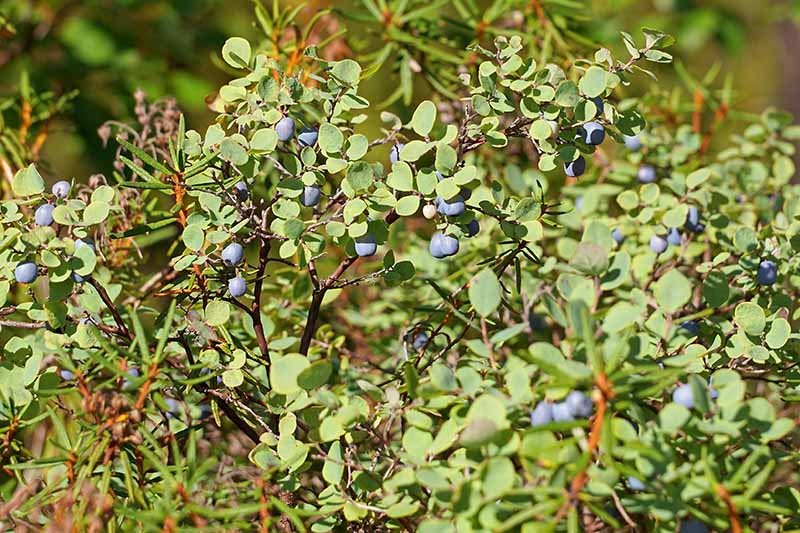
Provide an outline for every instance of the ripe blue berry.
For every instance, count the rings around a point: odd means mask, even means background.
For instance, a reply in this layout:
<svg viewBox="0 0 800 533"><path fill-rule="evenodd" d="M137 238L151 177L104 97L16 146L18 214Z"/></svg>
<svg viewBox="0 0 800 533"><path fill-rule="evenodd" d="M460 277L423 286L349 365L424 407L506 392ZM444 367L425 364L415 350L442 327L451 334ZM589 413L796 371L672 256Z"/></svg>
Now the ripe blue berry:
<svg viewBox="0 0 800 533"><path fill-rule="evenodd" d="M651 183L656 181L656 169L651 165L647 164L643 165L638 169L637 176L638 181L642 183Z"/></svg>
<svg viewBox="0 0 800 533"><path fill-rule="evenodd" d="M632 151L638 151L642 146L641 138L637 135L632 136L624 135L624 144L626 148Z"/></svg>
<svg viewBox="0 0 800 533"><path fill-rule="evenodd" d="M689 335L694 336L698 336L700 331L699 324L695 321L686 321L680 325L680 328L686 331Z"/></svg>
<svg viewBox="0 0 800 533"><path fill-rule="evenodd" d="M71 187L70 183L66 181L62 180L57 182L52 186L51 191L54 196L58 198L63 199L67 197L70 191Z"/></svg>
<svg viewBox="0 0 800 533"><path fill-rule="evenodd" d="M705 224L700 222L700 215L699 211L697 207L691 206L688 211L687 218L684 226L687 230L693 233L702 233L705 229Z"/></svg>
<svg viewBox="0 0 800 533"><path fill-rule="evenodd" d="M86 277L82 276L75 272L72 273L72 278L75 283L81 284L85 282L88 277L89 276Z"/></svg>
<svg viewBox="0 0 800 533"><path fill-rule="evenodd" d="M478 219L472 219L467 226L467 237L472 237L478 234L480 230L480 226L477 220Z"/></svg>
<svg viewBox="0 0 800 533"><path fill-rule="evenodd" d="M315 185L305 186L303 193L301 197L301 202L304 206L309 207L315 206L319 203L320 197L320 191L319 187Z"/></svg>
<svg viewBox="0 0 800 533"><path fill-rule="evenodd" d="M529 325L532 331L536 332L547 331L547 323L545 319L540 315L536 313L531 310L529 313L528 318Z"/></svg>
<svg viewBox="0 0 800 533"><path fill-rule="evenodd" d="M634 491L641 491L645 490L645 485L638 479L630 475L627 479L629 487Z"/></svg>
<svg viewBox="0 0 800 533"><path fill-rule="evenodd" d="M583 156L579 156L578 158L573 161L564 164L564 170L567 176L572 177L577 177L581 176L585 172L586 166L586 162Z"/></svg>
<svg viewBox="0 0 800 533"><path fill-rule="evenodd" d="M463 198L459 195L449 201L447 201L437 196L436 202L439 213L449 216L460 216L465 210L465 203Z"/></svg>
<svg viewBox="0 0 800 533"><path fill-rule="evenodd" d="M459 249L459 243L458 239L453 236L449 235L443 235L440 240L442 253L447 257L455 255Z"/></svg>
<svg viewBox="0 0 800 533"><path fill-rule="evenodd" d="M624 236L619 228L615 228L612 232L612 237L614 241L618 244L620 244L624 241L625 237Z"/></svg>
<svg viewBox="0 0 800 533"><path fill-rule="evenodd" d="M668 246L668 242L663 238L659 236L655 235L651 237L649 245L651 250L657 254L661 254L666 250Z"/></svg>
<svg viewBox="0 0 800 533"><path fill-rule="evenodd" d="M677 246L681 245L681 235L679 231L675 228L671 228L668 233L667 238L667 242L672 245Z"/></svg>
<svg viewBox="0 0 800 533"><path fill-rule="evenodd" d="M553 421L553 407L551 403L545 400L538 403L534 410L531 411L530 416L530 420L531 426L535 427L549 423Z"/></svg>
<svg viewBox="0 0 800 533"><path fill-rule="evenodd" d="M234 266L239 264L242 260L244 256L244 249L241 244L237 243L231 243L222 250L221 257L224 263L230 266Z"/></svg>
<svg viewBox="0 0 800 533"><path fill-rule="evenodd" d="M231 278L228 283L228 291L232 297L237 298L245 294L247 288L246 281L242 277L238 276L237 277Z"/></svg>
<svg viewBox="0 0 800 533"><path fill-rule="evenodd" d="M709 531L707 526L701 522L695 519L681 521L679 533L708 533Z"/></svg>
<svg viewBox="0 0 800 533"><path fill-rule="evenodd" d="M760 285L773 285L777 280L778 273L776 264L772 261L768 260L764 260L759 265L757 272L757 283Z"/></svg>
<svg viewBox="0 0 800 533"><path fill-rule="evenodd" d="M54 220L52 214L55 207L51 204L43 204L36 209L34 218L36 225L41 226L48 226L52 224Z"/></svg>
<svg viewBox="0 0 800 533"><path fill-rule="evenodd" d="M578 128L578 136L585 144L592 145L601 145L605 138L605 131L603 125L596 121L592 121L586 123Z"/></svg>
<svg viewBox="0 0 800 533"><path fill-rule="evenodd" d="M598 116L602 114L604 110L604 103L600 96L596 96L589 99L595 104L597 110L596 113Z"/></svg>
<svg viewBox="0 0 800 533"><path fill-rule="evenodd" d="M672 398L674 402L683 406L688 409L692 409L695 403L691 387L689 384L683 384L676 388L673 393Z"/></svg>
<svg viewBox="0 0 800 533"><path fill-rule="evenodd" d="M75 250L77 250L83 246L87 246L94 252L96 252L96 248L94 242L90 239L79 239L81 238L75 240Z"/></svg>
<svg viewBox="0 0 800 533"><path fill-rule="evenodd" d="M417 351L421 349L426 346L429 340L429 335L425 332L419 332L414 338L412 344L413 350Z"/></svg>
<svg viewBox="0 0 800 533"><path fill-rule="evenodd" d="M355 239L355 248L356 254L360 257L368 257L374 255L377 250L377 244L373 235L368 233Z"/></svg>
<svg viewBox="0 0 800 533"><path fill-rule="evenodd" d="M435 233L430 240L429 250L432 256L438 259L442 259L449 256L454 255L458 252L459 246L458 240L452 236L439 233Z"/></svg>
<svg viewBox="0 0 800 533"><path fill-rule="evenodd" d="M281 142L285 142L289 140L293 137L295 129L295 124L293 118L286 116L288 117L284 117L276 123L275 128L278 138Z"/></svg>
<svg viewBox="0 0 800 533"><path fill-rule="evenodd" d="M33 283L37 277L38 273L38 268L36 264L29 261L19 263L15 270L15 278L18 283Z"/></svg>
<svg viewBox="0 0 800 533"><path fill-rule="evenodd" d="M552 408L552 415L553 421L557 422L561 422L574 421L574 416L568 406L565 402L561 402L553 405Z"/></svg>
<svg viewBox="0 0 800 533"><path fill-rule="evenodd" d="M400 151L406 146L402 143L398 143L393 145L390 151L389 159L391 164L394 164L400 161ZM439 180L443 179L440 176Z"/></svg>
<svg viewBox="0 0 800 533"><path fill-rule="evenodd" d="M306 127L301 130L297 137L298 143L301 147L310 147L316 145L318 136L317 130L313 128Z"/></svg>
<svg viewBox="0 0 800 533"><path fill-rule="evenodd" d="M565 401L565 402L572 415L577 418L585 418L591 415L593 408L593 402L587 395L579 391L571 391Z"/></svg>
<svg viewBox="0 0 800 533"><path fill-rule="evenodd" d="M249 196L249 190L247 184L243 181L239 181L234 185L234 189L236 194L240 201L246 200Z"/></svg>

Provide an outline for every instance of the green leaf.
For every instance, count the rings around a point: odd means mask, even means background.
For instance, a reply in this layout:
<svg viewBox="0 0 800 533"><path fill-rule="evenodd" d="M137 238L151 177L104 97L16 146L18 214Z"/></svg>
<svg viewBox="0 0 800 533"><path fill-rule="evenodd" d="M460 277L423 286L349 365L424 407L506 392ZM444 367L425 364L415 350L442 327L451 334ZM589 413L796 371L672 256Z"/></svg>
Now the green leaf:
<svg viewBox="0 0 800 533"><path fill-rule="evenodd" d="M33 164L31 164L26 167L18 171L13 178L12 183L12 189L15 195L20 196L30 196L41 193L45 190L45 185L43 179Z"/></svg>
<svg viewBox="0 0 800 533"><path fill-rule="evenodd" d="M219 326L225 324L228 320L230 316L230 305L226 302L222 300L211 300L205 308L205 321L212 326Z"/></svg>
<svg viewBox="0 0 800 533"><path fill-rule="evenodd" d="M323 479L331 485L337 485L341 482L344 470L344 462L341 449L341 445L338 441L332 443L327 453L326 459L323 465L322 472Z"/></svg>
<svg viewBox="0 0 800 533"><path fill-rule="evenodd" d="M499 281L493 271L488 268L484 268L471 280L468 292L470 301L476 312L480 315L484 317L488 316L493 313L500 303L501 299L501 289Z"/></svg>
<svg viewBox="0 0 800 533"><path fill-rule="evenodd" d="M225 62L232 67L241 68L247 68L251 58L251 45L247 40L240 37L232 37L225 42L222 49L222 56Z"/></svg>
<svg viewBox="0 0 800 533"><path fill-rule="evenodd" d="M335 126L329 123L323 123L320 127L319 131L318 142L321 150L325 153L338 153L342 148L344 141L344 137L340 130Z"/></svg>
<svg viewBox="0 0 800 533"><path fill-rule="evenodd" d="M195 252L201 250L204 244L205 236L203 229L199 224L189 224L184 230L182 236L182 240L187 248Z"/></svg>
<svg viewBox="0 0 800 533"><path fill-rule="evenodd" d="M87 206L83 213L83 225L93 225L104 221L107 217L111 208L108 203L99 201L94 201Z"/></svg>
<svg viewBox="0 0 800 533"><path fill-rule="evenodd" d="M437 113L436 106L430 100L425 100L419 104L412 117L410 124L411 128L419 135L426 138L432 129L436 119Z"/></svg>
<svg viewBox="0 0 800 533"><path fill-rule="evenodd" d="M662 430L667 433L673 435L677 433L688 421L691 415L690 411L683 406L673 402L669 402L659 412L659 423Z"/></svg>
<svg viewBox="0 0 800 533"><path fill-rule="evenodd" d="M374 174L372 166L368 162L359 161L351 164L348 168L347 173L345 178L350 185L356 192L365 190L372 186L374 178Z"/></svg>
<svg viewBox="0 0 800 533"><path fill-rule="evenodd" d="M358 83L361 73L361 67L357 62L350 59L345 59L345 60L334 62L331 71L331 75L338 80L350 86L354 86Z"/></svg>
<svg viewBox="0 0 800 533"><path fill-rule="evenodd" d="M606 89L607 77L607 72L603 69L597 66L593 66L588 69L579 82L579 87L581 92L588 97L591 98L602 95Z"/></svg>
<svg viewBox="0 0 800 533"><path fill-rule="evenodd" d="M398 215L403 216L411 216L415 214L419 209L420 201L419 197L415 195L410 195L402 198L397 202L395 209Z"/></svg>
<svg viewBox="0 0 800 533"><path fill-rule="evenodd" d="M766 317L763 309L757 304L749 302L740 303L735 309L734 314L734 320L738 326L744 330L749 335L760 335L764 330L766 326Z"/></svg>
<svg viewBox="0 0 800 533"><path fill-rule="evenodd" d="M512 489L515 483L515 467L509 458L505 457L496 457L489 460L485 468L482 478L483 483L482 488L484 495L487 499L494 500L499 498Z"/></svg>
<svg viewBox="0 0 800 533"><path fill-rule="evenodd" d="M117 137L117 142L132 154L143 162L166 175L170 175L174 173L174 171L164 164L160 163L150 154L140 148L125 140Z"/></svg>
<svg viewBox="0 0 800 533"><path fill-rule="evenodd" d="M663 276L655 283L654 292L656 300L663 311L668 313L672 313L678 311L688 303L691 297L692 288L688 279L677 269L673 269Z"/></svg>
<svg viewBox="0 0 800 533"><path fill-rule="evenodd" d="M783 347L788 340L791 333L791 327L787 320L783 318L776 318L773 322L769 331L767 334L765 339L769 347L773 349L778 349Z"/></svg>
<svg viewBox="0 0 800 533"><path fill-rule="evenodd" d="M270 382L273 391L279 394L288 395L301 391L298 379L304 370L310 366L310 363L305 356L298 354L288 354L277 359L273 362L270 368Z"/></svg>
<svg viewBox="0 0 800 533"><path fill-rule="evenodd" d="M426 153L430 150L433 145L424 141L418 140L412 140L403 147L400 152L400 158L404 161L414 162L421 158Z"/></svg>

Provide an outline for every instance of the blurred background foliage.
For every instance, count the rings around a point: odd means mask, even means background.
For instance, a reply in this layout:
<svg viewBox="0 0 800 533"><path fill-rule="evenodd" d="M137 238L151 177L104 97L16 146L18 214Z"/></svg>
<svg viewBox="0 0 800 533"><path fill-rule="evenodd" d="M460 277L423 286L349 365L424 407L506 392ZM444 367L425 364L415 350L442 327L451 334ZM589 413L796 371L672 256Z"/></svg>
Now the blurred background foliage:
<svg viewBox="0 0 800 533"><path fill-rule="evenodd" d="M77 89L67 113L60 113L47 124L48 139L39 155L43 171L51 176L84 178L96 172L108 173L115 152L104 147L96 131L107 119L134 120L134 91L140 87L150 100L175 96L191 127L201 130L213 119L213 90L230 77L217 53L228 35L242 35L254 41L264 40L263 22L255 16L253 0L0 0L0 97L19 93L28 82L35 92L50 91L56 96L68 97ZM673 53L691 75L701 78L718 67L717 83L731 75L739 92L733 96L733 108L755 112L773 104L800 115L797 88L800 84L800 64L795 56L800 48L800 34L795 23L800 21L800 1L756 0L532 0L528 8L533 14L542 9L565 32L588 43L620 43L619 30L636 33L641 25L667 30L678 39ZM380 23L370 24L370 7L384 8L383 2L350 0L297 2L281 0L282 9L300 8L296 21L299 28L327 7L338 11L340 16L316 20L310 42L341 34L324 52L338 56L357 54L363 59L378 60L387 37ZM435 79L419 81L411 56L399 54L383 68L391 75L373 75L366 89L367 96L393 94L401 77L414 86L413 101L424 99ZM460 44L459 29L450 24L439 2L431 1L428 9L441 10L437 28L416 28L420 31L438 32ZM479 20L494 17L488 2L463 0L455 3ZM398 98L390 104L391 110L403 115L409 99ZM469 43L471 35L460 36Z"/></svg>

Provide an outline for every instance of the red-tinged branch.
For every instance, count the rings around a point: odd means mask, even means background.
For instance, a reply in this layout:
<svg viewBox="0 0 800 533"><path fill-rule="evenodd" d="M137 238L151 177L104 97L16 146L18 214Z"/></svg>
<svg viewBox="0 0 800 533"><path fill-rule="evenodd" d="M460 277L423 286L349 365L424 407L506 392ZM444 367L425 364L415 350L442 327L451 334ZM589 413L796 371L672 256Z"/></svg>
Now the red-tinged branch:
<svg viewBox="0 0 800 533"><path fill-rule="evenodd" d="M715 489L716 493L723 501L727 509L727 511L732 533L742 533L742 530L737 510L726 488L721 484L716 484Z"/></svg>
<svg viewBox="0 0 800 533"><path fill-rule="evenodd" d="M321 306L326 292L331 288L352 265L358 261L359 257L355 256L342 260L332 274L324 280L321 280L313 293L306 324L303 331L299 350L301 354L307 355L316 330ZM384 219L389 226L396 221L399 217L395 210L391 210Z"/></svg>
<svg viewBox="0 0 800 533"><path fill-rule="evenodd" d="M599 448L601 435L609 400L614 397L614 392L605 374L597 374L595 384L599 391L595 404L596 406L596 412L591 425L587 452L589 453L590 457L595 455ZM571 507L573 506L588 480L588 471L591 459L581 470L572 481L570 487L566 500L556 515L557 522L564 518Z"/></svg>
<svg viewBox="0 0 800 533"><path fill-rule="evenodd" d="M93 286L98 293L101 299L109 310L116 324L120 334L132 341L134 337L127 327L115 305L106 291L93 277L87 278L87 282Z"/></svg>
<svg viewBox="0 0 800 533"><path fill-rule="evenodd" d="M261 315L261 301L265 271L269 258L271 241L261 237L261 245L259 253L259 262L254 289L254 298L250 312L256 337L261 353L265 360L269 361L269 352L268 343L264 331ZM268 218L265 212L262 222L262 228L265 232L268 227Z"/></svg>

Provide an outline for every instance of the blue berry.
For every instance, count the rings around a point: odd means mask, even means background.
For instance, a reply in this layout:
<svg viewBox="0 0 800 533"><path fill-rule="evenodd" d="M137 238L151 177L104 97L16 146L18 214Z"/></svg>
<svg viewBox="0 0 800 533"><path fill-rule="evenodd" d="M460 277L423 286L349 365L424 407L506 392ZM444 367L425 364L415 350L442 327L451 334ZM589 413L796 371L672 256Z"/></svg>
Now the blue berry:
<svg viewBox="0 0 800 533"><path fill-rule="evenodd" d="M695 403L691 387L689 384L683 384L678 387L673 391L672 398L674 402L683 406L688 409L692 409Z"/></svg>
<svg viewBox="0 0 800 533"><path fill-rule="evenodd" d="M80 238L75 240L75 250L77 250L83 246L87 246L94 252L96 252L96 248L94 242L90 239L80 239Z"/></svg>
<svg viewBox="0 0 800 533"><path fill-rule="evenodd" d="M757 272L757 283L760 285L773 285L777 280L778 274L776 265L773 261L767 260L763 260L759 265Z"/></svg>
<svg viewBox="0 0 800 533"><path fill-rule="evenodd" d="M638 479L630 475L627 479L629 487L634 491L641 491L645 490L645 485Z"/></svg>
<svg viewBox="0 0 800 533"><path fill-rule="evenodd" d="M690 520L681 521L679 533L708 533L709 531L707 526L701 522L695 519L688 519Z"/></svg>
<svg viewBox="0 0 800 533"><path fill-rule="evenodd" d="M389 159L391 164L394 164L400 161L400 151L406 146L402 143L398 143L393 145L390 151ZM439 181L443 178L439 177ZM441 174L438 175L441 176Z"/></svg>
<svg viewBox="0 0 800 533"><path fill-rule="evenodd" d="M467 226L467 237L472 237L478 234L480 230L480 226L477 220L478 219L472 219Z"/></svg>
<svg viewBox="0 0 800 533"><path fill-rule="evenodd" d="M307 127L301 130L297 137L298 143L301 147L310 147L316 145L318 137L318 133L316 129Z"/></svg>
<svg viewBox="0 0 800 533"><path fill-rule="evenodd" d="M601 97L600 96L596 96L589 99L595 104L597 110L596 114L599 115L603 114L604 108L604 103Z"/></svg>
<svg viewBox="0 0 800 533"><path fill-rule="evenodd" d="M58 198L63 199L67 197L70 191L71 187L70 183L66 181L62 180L57 182L52 186L51 191L54 196Z"/></svg>
<svg viewBox="0 0 800 533"><path fill-rule="evenodd" d="M234 266L239 264L244 257L244 249L241 244L237 243L231 243L222 250L221 257L224 263L230 266Z"/></svg>
<svg viewBox="0 0 800 533"><path fill-rule="evenodd" d="M668 233L667 238L667 242L674 246L680 246L682 238L680 232L675 228L671 228Z"/></svg>
<svg viewBox="0 0 800 533"><path fill-rule="evenodd" d="M680 328L685 330L689 335L694 336L698 336L700 332L699 325L696 321L686 321L680 325Z"/></svg>
<svg viewBox="0 0 800 533"><path fill-rule="evenodd" d="M565 401L565 402L572 415L577 418L585 418L591 415L593 408L593 402L587 395L579 391L571 391Z"/></svg>
<svg viewBox="0 0 800 533"><path fill-rule="evenodd" d="M668 246L668 242L663 238L659 236L655 235L651 237L649 245L651 250L657 254L661 254L666 250Z"/></svg>
<svg viewBox="0 0 800 533"><path fill-rule="evenodd" d="M620 244L624 241L625 237L624 236L619 228L615 228L612 232L612 237L614 241L618 244Z"/></svg>
<svg viewBox="0 0 800 533"><path fill-rule="evenodd" d="M429 338L428 334L425 332L419 332L414 338L412 344L413 350L417 351L421 349L428 344Z"/></svg>
<svg viewBox="0 0 800 533"><path fill-rule="evenodd" d="M561 422L574 421L574 416L568 406L565 402L561 402L553 405L552 408L552 415L553 421L557 422Z"/></svg>
<svg viewBox="0 0 800 533"><path fill-rule="evenodd" d="M624 144L626 148L632 151L638 151L642 146L641 138L637 135L632 136L624 135Z"/></svg>
<svg viewBox="0 0 800 533"><path fill-rule="evenodd" d="M374 255L377 250L377 244L373 235L368 233L355 239L355 250L357 255L361 257L368 257Z"/></svg>
<svg viewBox="0 0 800 533"><path fill-rule="evenodd" d="M584 124L578 128L578 136L586 145L601 145L605 138L605 131L603 125L596 121L592 121Z"/></svg>
<svg viewBox="0 0 800 533"><path fill-rule="evenodd" d="M578 177L584 174L586 167L586 162L583 156L578 156L578 158L573 161L564 164L564 170L567 176L572 177Z"/></svg>
<svg viewBox="0 0 800 533"><path fill-rule="evenodd" d="M33 283L37 277L38 273L38 268L36 264L29 261L19 263L15 270L15 278L18 283Z"/></svg>
<svg viewBox="0 0 800 533"><path fill-rule="evenodd" d="M437 210L442 214L455 217L463 214L465 210L465 203L463 198L459 195L449 201L445 200L438 196L436 200Z"/></svg>
<svg viewBox="0 0 800 533"><path fill-rule="evenodd" d="M432 236L431 241L429 246L429 250L432 256L439 259L454 255L459 251L459 242L455 237L448 235L444 235L440 233L437 233Z"/></svg>
<svg viewBox="0 0 800 533"><path fill-rule="evenodd" d="M234 189L236 194L240 201L246 200L249 196L249 190L247 184L243 181L239 181L234 185Z"/></svg>
<svg viewBox="0 0 800 533"><path fill-rule="evenodd" d="M656 181L657 176L655 167L651 165L647 164L643 165L638 169L637 176L638 181L642 183L651 183Z"/></svg>
<svg viewBox="0 0 800 533"><path fill-rule="evenodd" d="M245 294L247 289L246 281L242 277L238 276L237 277L231 278L228 283L228 291L232 297L237 298Z"/></svg>
<svg viewBox="0 0 800 533"><path fill-rule="evenodd" d="M321 193L319 187L315 185L305 186L303 193L301 197L301 202L304 206L308 207L312 207L316 206L319 202Z"/></svg>
<svg viewBox="0 0 800 533"><path fill-rule="evenodd" d="M55 208L52 204L43 204L36 209L34 218L36 225L43 226L47 226L51 225L54 221L52 213Z"/></svg>
<svg viewBox="0 0 800 533"><path fill-rule="evenodd" d="M535 427L549 423L553 421L553 407L551 403L545 400L538 403L534 410L531 411L530 416L530 420L531 426Z"/></svg>
<svg viewBox="0 0 800 533"><path fill-rule="evenodd" d="M275 128L278 138L281 142L285 142L289 140L294 136L295 126L294 120L290 117L286 116L288 117L284 117L276 123Z"/></svg>

